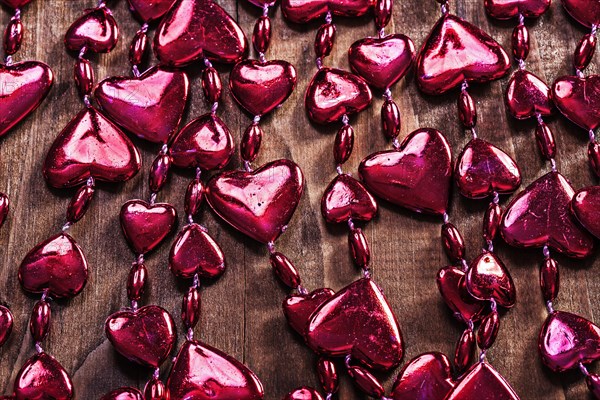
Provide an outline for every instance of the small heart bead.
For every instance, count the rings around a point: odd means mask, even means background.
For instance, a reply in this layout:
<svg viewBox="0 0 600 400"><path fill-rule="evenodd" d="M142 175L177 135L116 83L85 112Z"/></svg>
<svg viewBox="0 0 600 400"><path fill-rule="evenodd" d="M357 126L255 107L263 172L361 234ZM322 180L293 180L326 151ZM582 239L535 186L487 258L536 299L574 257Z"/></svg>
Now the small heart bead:
<svg viewBox="0 0 600 400"><path fill-rule="evenodd" d="M417 399L438 400L444 400L449 392L453 389L456 384L453 379L451 364L447 357L441 353L433 352L419 355L410 361L402 370L399 374L394 384L391 395L393 400Z"/></svg>
<svg viewBox="0 0 600 400"><path fill-rule="evenodd" d="M106 7L102 6L97 8L91 9L71 24L65 35L65 43L68 49L74 51L78 52L84 48L95 53L106 53L111 51L117 44L119 33L117 24L114 18L110 12Z"/></svg>
<svg viewBox="0 0 600 400"><path fill-rule="evenodd" d="M120 222L123 233L127 241L136 254L144 254L156 248L173 229L177 221L177 214L175 208L169 204L163 203L150 204L142 200L130 200L122 206L120 214Z"/></svg>
<svg viewBox="0 0 600 400"><path fill-rule="evenodd" d="M465 272L458 268L451 266L439 269L437 276L437 284L441 295L445 302L452 311L465 322L471 321L478 322L481 318L486 306L485 302L473 298L466 287Z"/></svg>
<svg viewBox="0 0 600 400"><path fill-rule="evenodd" d="M551 98L551 92L549 88L540 78L528 71L524 70L519 70L514 73L509 82L505 94L505 103L512 116L518 119L526 119L534 117L538 114L542 116L548 116L552 115L553 105Z"/></svg>
<svg viewBox="0 0 600 400"><path fill-rule="evenodd" d="M283 312L290 326L301 335L305 335L308 325L308 320L311 315L319 306L332 297L335 293L332 289L326 288L319 288L307 294L294 294L287 296L283 303Z"/></svg>
<svg viewBox="0 0 600 400"><path fill-rule="evenodd" d="M484 252L471 262L466 278L466 285L469 292L472 296L479 300L490 300L494 299L500 306L507 308L514 306L516 299L516 289L510 274L500 259L494 253L488 252Z"/></svg>
<svg viewBox="0 0 600 400"><path fill-rule="evenodd" d="M349 175L342 174L335 177L326 189L321 201L321 212L326 221L330 223L338 223L348 221L349 219L367 221L371 220L377 213L378 207L375 199L365 188L361 183L353 178Z"/></svg>
<svg viewBox="0 0 600 400"><path fill-rule="evenodd" d="M69 400L73 398L73 385L70 377L68 373L56 359L44 352L41 352L28 359L17 374L14 384L13 389L16 400L46 399Z"/></svg>
<svg viewBox="0 0 600 400"><path fill-rule="evenodd" d="M226 267L224 255L220 247L208 233L198 224L193 223L186 226L178 235L171 249L169 256L169 268L176 276L184 278L193 278L196 273L202 278L214 279L222 275Z"/></svg>

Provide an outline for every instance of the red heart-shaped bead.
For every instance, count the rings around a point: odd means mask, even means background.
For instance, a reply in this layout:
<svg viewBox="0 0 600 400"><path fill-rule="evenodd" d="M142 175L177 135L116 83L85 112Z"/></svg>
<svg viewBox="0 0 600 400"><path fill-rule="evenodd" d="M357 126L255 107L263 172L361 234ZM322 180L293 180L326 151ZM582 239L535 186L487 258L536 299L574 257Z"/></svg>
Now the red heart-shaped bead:
<svg viewBox="0 0 600 400"><path fill-rule="evenodd" d="M170 148L170 153L174 165L183 168L195 168L199 167L205 170L220 169L228 164L233 154L234 148L233 139L228 127L225 124L218 116L210 114L205 114L190 122L173 138Z"/></svg>
<svg viewBox="0 0 600 400"><path fill-rule="evenodd" d="M75 118L71 120L54 141L47 154L43 169L44 177L51 186L59 188L76 186L91 177L108 182L119 182L128 180L137 174L141 166L139 153L129 138L113 123L93 107L89 107L82 110Z"/></svg>
<svg viewBox="0 0 600 400"><path fill-rule="evenodd" d="M0 305L0 348L8 339L12 331L13 325L13 316L10 310L6 307Z"/></svg>
<svg viewBox="0 0 600 400"><path fill-rule="evenodd" d="M405 76L413 62L415 54L414 44L410 38L401 34L394 34L379 38L366 38L353 43L349 50L349 62L351 70L362 77L372 86L382 90L388 88Z"/></svg>
<svg viewBox="0 0 600 400"><path fill-rule="evenodd" d="M129 6L131 11L139 18L144 22L148 22L156 20L163 16L175 2L175 0L128 0Z"/></svg>
<svg viewBox="0 0 600 400"><path fill-rule="evenodd" d="M311 387L306 386L302 386L290 392L285 396L284 400L323 400L323 398L317 390Z"/></svg>
<svg viewBox="0 0 600 400"><path fill-rule="evenodd" d="M134 311L125 310L117 312L108 317L105 323L105 334L114 347L116 351L129 360L151 368L158 368L169 355L176 340L175 324L170 314L160 306L149 305Z"/></svg>
<svg viewBox="0 0 600 400"><path fill-rule="evenodd" d="M570 205L574 192L568 181L559 172L550 172L534 182L514 198L508 206L502 218L500 229L504 240L510 245L523 248L548 246L567 256L577 258L584 258L592 253L594 245L594 239L578 225L570 210Z"/></svg>
<svg viewBox="0 0 600 400"><path fill-rule="evenodd" d="M336 16L355 17L366 14L375 3L375 0L282 0L281 6L284 17L290 21L296 23L304 23L322 17L328 12Z"/></svg>
<svg viewBox="0 0 600 400"><path fill-rule="evenodd" d="M587 130L594 130L600 126L600 75L593 75L584 78L580 78L576 76L566 76L559 78L555 81L552 89L554 102L556 106L563 115L577 125Z"/></svg>
<svg viewBox="0 0 600 400"><path fill-rule="evenodd" d="M208 233L199 224L193 223L186 226L178 235L170 251L169 260L169 267L176 276L184 278L193 278L196 273L203 278L213 279L219 277L224 272L226 267L224 255L220 247Z"/></svg>
<svg viewBox="0 0 600 400"><path fill-rule="evenodd" d="M16 400L46 399L67 400L73 399L73 385L70 377L68 373L56 359L44 352L41 352L28 359L17 374L13 389Z"/></svg>
<svg viewBox="0 0 600 400"><path fill-rule="evenodd" d="M119 34L117 24L111 13L106 7L102 6L88 11L71 24L65 35L65 43L68 49L74 51L79 51L83 48L96 53L105 53L111 51L117 44Z"/></svg>
<svg viewBox="0 0 600 400"><path fill-rule="evenodd" d="M19 268L18 278L24 290L31 293L41 293L47 290L50 296L57 298L71 298L78 294L85 286L88 274L88 268L86 259L81 249L72 237L65 233L62 233L51 237L35 246L24 258Z"/></svg>
<svg viewBox="0 0 600 400"><path fill-rule="evenodd" d="M283 311L288 323L295 331L304 336L307 330L309 318L314 311L323 303L333 297L335 293L332 289L326 288L319 288L307 294L296 294L287 296L283 303Z"/></svg>
<svg viewBox="0 0 600 400"><path fill-rule="evenodd" d="M141 200L130 200L122 206L120 214L120 222L123 233L126 239L136 254L144 254L152 250L161 243L164 238L169 234L175 225L177 220L177 214L175 208L169 204L165 203L149 204L145 201Z"/></svg>
<svg viewBox="0 0 600 400"><path fill-rule="evenodd" d="M104 395L100 400L144 400L142 393L137 389L129 387L122 387L124 388L119 388L112 391Z"/></svg>
<svg viewBox="0 0 600 400"><path fill-rule="evenodd" d="M4 4L9 7L14 9L21 8L32 1L33 0L0 0L0 3Z"/></svg>
<svg viewBox="0 0 600 400"><path fill-rule="evenodd" d="M303 191L304 180L302 172L294 162L285 159L281 159L269 163L252 172L240 171L229 171L213 177L206 185L206 198L213 210L222 218L237 230L262 243L266 243L276 240L284 230L295 211Z"/></svg>
<svg viewBox="0 0 600 400"><path fill-rule="evenodd" d="M0 114L0 136L4 135L14 126L37 108L48 94L53 83L53 74L49 66L43 63L35 61L28 61L7 65L0 64L0 86L2 90L0 98L0 109L4 111Z"/></svg>
<svg viewBox="0 0 600 400"><path fill-rule="evenodd" d="M562 4L569 14L581 24L591 28L594 25L600 25L600 3L596 0L562 0Z"/></svg>
<svg viewBox="0 0 600 400"><path fill-rule="evenodd" d="M491 365L486 362L479 362L472 367L445 400L463 400L484 399L507 400L519 400L519 397L506 380Z"/></svg>
<svg viewBox="0 0 600 400"><path fill-rule="evenodd" d="M236 64L230 74L229 85L232 94L235 100L245 109L254 116L261 116L271 111L282 104L292 93L296 85L296 71L292 64L285 61L279 60L264 62L256 60L245 60Z"/></svg>
<svg viewBox="0 0 600 400"><path fill-rule="evenodd" d="M485 302L473 298L466 286L465 272L458 268L451 266L439 269L437 276L437 285L440 293L446 304L454 313L459 318L466 322L471 321L476 322L481 319L486 306Z"/></svg>
<svg viewBox="0 0 600 400"><path fill-rule="evenodd" d="M99 83L94 92L96 100L104 112L115 122L123 128L143 139L157 143L166 143L177 130L187 103L189 80L184 71L170 70L157 66L146 71L139 77L114 77L106 79Z"/></svg>
<svg viewBox="0 0 600 400"><path fill-rule="evenodd" d="M580 190L574 195L571 206L574 214L578 221L591 233L598 238L600 238L600 186L591 186Z"/></svg>
<svg viewBox="0 0 600 400"><path fill-rule="evenodd" d="M232 17L222 8L212 0L177 0L165 15L157 29L154 41L154 50L158 59L164 64L175 66L182 66L204 57L217 62L228 63L236 63L246 56L248 49L247 40L242 30Z"/></svg>
<svg viewBox="0 0 600 400"><path fill-rule="evenodd" d="M326 221L330 223L336 223L345 222L351 219L356 220L369 221L377 214L378 206L375 199L365 188L361 183L349 175L342 174L335 177L326 189L321 201L321 212Z"/></svg>
<svg viewBox="0 0 600 400"><path fill-rule="evenodd" d="M494 300L503 307L508 308L514 306L516 299L516 289L511 276L501 260L493 253L485 251L471 262L466 277L466 285L470 294L477 299L482 300Z"/></svg>
<svg viewBox="0 0 600 400"><path fill-rule="evenodd" d="M423 45L417 59L417 82L420 89L425 93L434 95L441 94L459 85L466 80L470 82L485 82L499 78L505 75L510 67L510 60L504 49L484 31L454 15L446 14L439 19Z"/></svg>
<svg viewBox="0 0 600 400"><path fill-rule="evenodd" d="M402 370L399 374L393 386L391 397L395 400L417 399L438 400L444 400L449 392L454 388L455 384L452 378L452 373L450 361L444 354L436 352L422 354L411 360Z"/></svg>
<svg viewBox="0 0 600 400"><path fill-rule="evenodd" d="M447 141L441 132L430 128L423 128L413 132L406 137L398 150L381 151L368 156L359 164L359 174L366 187L377 196L396 204L414 211L440 215L446 212L448 204L452 172L451 150Z"/></svg>
<svg viewBox="0 0 600 400"><path fill-rule="evenodd" d="M361 362L371 368L388 370L398 365L403 357L403 340L397 320L381 290L372 280L364 278L356 281L336 293L332 298L321 304L317 310L311 315L305 337L308 344L314 351L329 356L342 356L351 355L353 359Z"/></svg>
<svg viewBox="0 0 600 400"><path fill-rule="evenodd" d="M305 97L305 107L311 120L316 123L323 124L340 121L343 115L353 115L365 109L371 104L372 94L366 82L360 77L351 73L342 70L330 68L322 68L315 75L308 86Z"/></svg>
<svg viewBox="0 0 600 400"><path fill-rule="evenodd" d="M178 353L167 381L167 386L172 399L189 399L206 400L215 399L258 400L264 398L264 392L261 382L253 372L237 360L221 351L199 341L186 341Z"/></svg>
<svg viewBox="0 0 600 400"><path fill-rule="evenodd" d="M536 18L544 14L549 8L551 4L551 0L485 0L485 9L490 16L494 18L503 20L508 19L522 15L528 18Z"/></svg>
<svg viewBox="0 0 600 400"><path fill-rule="evenodd" d="M508 109L512 116L518 119L526 119L534 117L538 114L545 116L552 115L553 107L550 88L538 77L527 70L519 70L514 73L509 82L505 94L505 102Z"/></svg>
<svg viewBox="0 0 600 400"><path fill-rule="evenodd" d="M502 194L506 194L514 192L521 185L521 176L519 168L514 160L506 153L490 143L474 137L465 147L459 156L456 164L454 178L461 194L466 197L475 199L489 196L496 192Z"/></svg>
<svg viewBox="0 0 600 400"><path fill-rule="evenodd" d="M578 367L579 363L588 363L600 359L600 328L588 320L575 314L559 311L555 311L548 316L541 330L538 342L538 347L543 363L555 372L559 372Z"/></svg>

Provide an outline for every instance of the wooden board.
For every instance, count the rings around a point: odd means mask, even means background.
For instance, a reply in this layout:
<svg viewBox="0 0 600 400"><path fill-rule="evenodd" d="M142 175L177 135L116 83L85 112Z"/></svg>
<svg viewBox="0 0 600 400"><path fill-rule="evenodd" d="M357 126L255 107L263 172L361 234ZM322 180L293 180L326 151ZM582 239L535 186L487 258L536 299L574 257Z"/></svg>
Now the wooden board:
<svg viewBox="0 0 600 400"><path fill-rule="evenodd" d="M15 60L38 59L52 65L57 81L44 104L0 142L0 190L9 193L13 205L7 222L0 231L0 301L8 303L17 320L13 336L0 351L0 392L9 394L18 369L34 351L26 323L36 298L25 295L17 281L17 267L30 248L59 230L72 191L50 190L41 175L41 166L47 150L59 131L82 107L72 80L74 56L66 53L62 38L67 28L94 0L34 1L22 11L26 30L24 47ZM126 304L125 282L133 257L119 230L118 211L127 199L147 197L147 169L159 149L135 139L143 155L144 172L119 187L102 185L87 216L70 231L86 252L90 266L90 279L83 293L72 300L53 303L52 333L43 346L71 372L79 399L93 399L122 384L142 387L151 374L118 358L103 333L104 318ZM202 290L203 310L196 336L248 364L264 383L267 399L280 399L290 390L301 385L318 385L314 369L316 357L287 326L280 305L287 291L273 279L265 247L252 242L223 223L206 208L201 219L224 249L229 267L223 278ZM298 69L298 88L282 108L263 120L264 144L258 163L289 156L303 168L307 183L304 197L286 233L277 244L296 264L308 289L327 286L338 290L360 276L349 258L345 227L326 226L318 210L323 189L335 175L331 151L336 127L317 127L308 122L303 105L304 90L315 71L313 41L319 23L289 26L278 10L273 13L274 37L267 57L291 61ZM363 227L371 244L374 278L381 285L401 323L407 347L405 361L424 351L441 351L451 355L461 329L441 300L435 284L435 272L447 263L440 244L440 220L416 216L383 202L378 218ZM518 305L503 316L499 339L489 354L489 360L508 380L523 399L588 399L583 378L576 372L556 376L542 366L537 353L537 334L546 315L537 282L541 251L517 251L499 242L497 246L518 287ZM549 167L539 157L531 122L517 123L506 114L502 97L508 78L472 89L479 111L478 135L507 150L521 166L525 185L543 174ZM543 18L526 22L532 33L532 48L528 68L549 82L561 75L571 73L571 57L576 44L585 31L573 22L557 2ZM417 91L412 75L392 89L403 116L402 138L417 127L435 127L445 132L456 155L469 139L460 127L456 112L456 92L440 97L425 97ZM575 312L596 321L600 312L600 261L595 255L586 261L572 261L561 257L561 293L555 307ZM577 188L597 182L588 170L586 156L587 134L557 115L549 121L558 145L558 166ZM161 305L178 317L184 285L173 277L166 267L171 238L147 259L151 282L146 302ZM122 36L117 48L109 54L92 57L97 78L129 74L127 58L129 42L140 25L129 14L125 0L111 2ZM436 1L397 1L389 31L406 33L420 46L439 15ZM345 169L354 171L363 156L388 146L380 132L379 114L382 98L378 93L371 108L352 120L357 136L355 150ZM465 235L470 256L476 255L482 244L480 233L485 202L466 201L454 193L450 217ZM371 17L352 20L337 18L338 34L333 54L325 63L348 69L347 48L356 40L375 33ZM481 0L451 2L451 11L483 28L508 49L514 21L499 23L486 18ZM250 120L232 100L227 90L219 112L238 140ZM223 0L219 1L238 21L245 32L250 33L261 11L243 1ZM189 172L177 171L158 199L174 204L181 211ZM198 65L190 68L192 99L184 120L188 121L207 111L201 94ZM343 373L340 399L360 399ZM0 10L1 27L9 21L8 9ZM389 391L395 375L382 376ZM228 67L219 67L226 81ZM597 60L588 72L597 72ZM240 165L237 155L231 167Z"/></svg>

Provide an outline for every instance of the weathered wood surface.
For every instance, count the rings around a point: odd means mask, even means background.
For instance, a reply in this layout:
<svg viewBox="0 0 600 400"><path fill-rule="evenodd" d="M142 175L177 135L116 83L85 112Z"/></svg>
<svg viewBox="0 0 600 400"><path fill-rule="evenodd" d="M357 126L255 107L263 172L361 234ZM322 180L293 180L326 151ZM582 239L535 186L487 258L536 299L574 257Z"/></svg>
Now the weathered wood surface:
<svg viewBox="0 0 600 400"><path fill-rule="evenodd" d="M39 0L24 8L25 42L17 60L38 59L50 64L56 75L56 84L42 106L1 141L0 188L9 194L13 205L8 221L0 231L0 301L9 304L17 320L13 336L0 351L0 392L9 394L18 369L34 351L26 322L35 299L24 294L17 281L17 267L29 248L60 229L71 192L50 190L41 176L41 163L54 137L81 107L72 79L73 55L66 54L62 35L83 9L95 5L95 0ZM125 200L147 196L147 169L158 149L136 139L143 154L144 172L125 184L115 187L103 185L86 217L72 229L72 234L85 250L90 264L90 280L84 292L73 300L53 304L52 333L44 345L72 374L79 399L94 399L113 388L123 385L143 386L150 373L118 359L103 333L104 318L126 304L125 281L133 257L119 231L118 212ZM196 336L250 365L264 383L267 399L281 399L286 392L300 385L317 385L314 356L288 328L280 310L285 291L273 278L266 249L232 230L207 210L201 218L224 249L229 267L223 278L203 290L203 316ZM274 38L267 57L288 60L298 68L298 88L283 107L264 120L265 141L258 163L289 156L303 168L307 183L305 194L288 230L277 245L296 262L307 288L328 286L338 290L359 276L348 255L345 228L326 226L319 213L321 193L334 175L331 148L336 127L315 127L308 122L302 103L304 91L315 70L312 45L318 23L290 27L277 10L274 14ZM382 204L379 217L364 227L373 252L373 273L401 322L407 346L405 361L422 352L436 350L451 354L461 330L441 300L435 285L435 272L447 262L440 245L438 220L416 216L388 204ZM488 359L510 381L522 399L588 399L583 380L577 372L557 376L542 366L536 351L538 331L546 315L538 287L539 251L518 251L498 243L499 253L508 266L518 287L518 305L503 316L498 340ZM511 153L522 168L525 185L543 174L549 167L540 160L534 139L532 122L517 123L506 114L502 99L508 78L473 89L479 112L478 133ZM527 22L533 35L528 67L547 81L571 72L571 54L584 30L574 23L557 2L542 19ZM415 87L413 75L392 89L403 116L402 137L418 127L434 127L445 131L456 155L468 140L456 117L455 92L439 98L423 97ZM555 307L579 313L598 322L600 311L600 262L596 256L582 262L561 258L561 293ZM585 153L587 134L558 116L549 120L558 142L558 166L577 188L596 182L588 171ZM183 286L173 278L167 267L167 255L173 236L147 259L152 285L146 302L160 304L178 317ZM406 33L420 46L440 14L434 1L397 0L390 31ZM114 52L93 58L97 78L128 73L127 48L139 25L129 14L125 0L111 4L123 36ZM357 135L355 150L346 167L354 172L362 156L387 146L379 127L380 95L371 108L353 120ZM466 201L454 193L450 215L467 240L469 254L474 255L481 246L480 227L485 203ZM355 20L337 19L338 35L335 49L326 64L348 68L346 52L353 41L375 33L372 21L367 17ZM485 17L482 0L452 1L451 11L484 28L508 49L514 21L500 24ZM243 1L223 0L219 1L238 21L248 34L261 11ZM239 139L249 120L226 93L220 113ZM177 172L159 198L182 209L184 192L190 174ZM198 67L192 67L192 101L185 117L187 121L207 111L200 90ZM338 398L359 399L345 377ZM0 12L2 28L10 19L6 9ZM396 373L385 376L388 391ZM598 71L596 60L589 73ZM228 69L221 68L225 80Z"/></svg>

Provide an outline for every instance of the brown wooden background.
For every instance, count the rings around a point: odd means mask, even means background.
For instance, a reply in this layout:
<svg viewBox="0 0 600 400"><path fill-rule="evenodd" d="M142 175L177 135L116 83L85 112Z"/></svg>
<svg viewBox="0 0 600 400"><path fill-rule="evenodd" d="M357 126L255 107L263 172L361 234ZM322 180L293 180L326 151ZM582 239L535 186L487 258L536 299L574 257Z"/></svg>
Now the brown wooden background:
<svg viewBox="0 0 600 400"><path fill-rule="evenodd" d="M72 80L73 56L66 53L62 35L84 8L95 6L95 0L37 0L22 10L26 30L24 47L15 60L38 59L50 64L56 75L55 86L42 106L1 141L0 189L9 194L13 206L7 222L0 232L0 301L8 303L17 320L13 336L0 351L0 393L9 394L18 369L34 351L26 322L35 299L24 295L17 281L17 267L29 249L60 229L71 192L49 190L41 175L41 164L53 139L82 106ZM136 140L143 153L144 172L120 187L102 186L87 216L70 231L86 252L91 269L89 283L83 293L71 301L53 303L52 333L43 345L72 373L78 399L93 399L122 384L142 387L150 374L118 359L103 333L104 319L126 303L125 282L133 256L119 232L118 211L126 199L147 197L147 170L158 148ZM280 308L286 292L273 278L264 247L250 241L205 211L202 219L225 251L229 268L221 280L203 290L203 312L196 336L249 364L263 381L267 399L281 399L286 392L302 384L317 385L314 356L287 326ZM319 202L324 188L335 175L331 152L336 127L315 127L308 122L303 106L303 92L315 71L312 44L318 22L304 26L289 26L278 9L273 15L274 37L268 57L290 60L298 69L299 87L283 107L262 122L266 135L259 163L289 156L303 168L307 182L305 194L288 231L277 245L297 263L308 289L324 286L339 289L360 276L348 257L346 228L327 226L319 214ZM382 286L400 321L407 344L405 361L424 351L438 350L451 355L461 330L440 299L435 284L435 272L447 262L440 245L438 220L416 216L384 203L378 217L364 228L372 246L374 279ZM557 376L541 366L536 350L537 336L545 314L537 282L541 251L517 251L499 243L499 253L510 269L518 287L518 305L503 317L499 339L489 355L490 362L510 381L522 399L587 399L585 384L577 372ZM472 90L478 104L480 136L495 143L514 156L521 167L526 185L549 168L539 158L531 122L517 123L507 115L502 100L507 78ZM558 1L541 20L527 22L533 36L528 68L548 81L571 71L571 55L584 30L567 17ZM412 76L392 89L403 116L402 137L419 126L443 129L457 154L468 140L456 117L455 93L439 98L424 98L416 88ZM600 313L600 259L596 257L582 262L558 258L562 267L561 292L556 307L597 320ZM577 188L594 183L585 156L587 134L558 116L549 121L558 141L558 166ZM436 1L396 0L393 22L387 31L406 33L419 47L439 15ZM178 316L183 286L172 277L166 265L172 237L157 251L148 257L151 285L147 302L159 304ZM125 0L110 2L123 36L113 53L93 58L98 79L128 73L127 48L139 24L129 15ZM346 168L355 171L361 157L387 146L379 127L379 110L382 100L378 94L372 107L352 121L357 133L355 151ZM481 247L480 226L485 204L463 200L455 193L450 217L464 233L471 256ZM452 1L451 11L479 25L508 49L514 21L500 24L485 17L482 0ZM338 37L333 54L325 64L347 68L346 51L353 41L375 33L371 17L354 20L337 19ZM219 1L238 21L249 34L260 11L242 0ZM220 113L237 139L250 121L226 93ZM184 191L190 176L178 171L158 198L182 209ZM200 92L198 68L192 68L192 102L185 117L187 121L207 111ZM339 399L359 399L345 377ZM11 17L5 8L0 14L2 28ZM387 376L386 387L390 388L396 373Z"/></svg>

